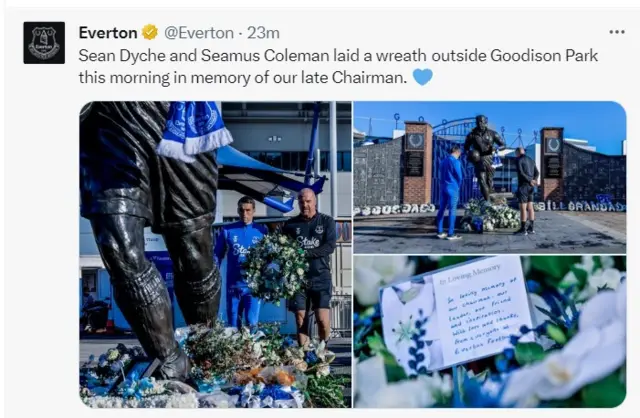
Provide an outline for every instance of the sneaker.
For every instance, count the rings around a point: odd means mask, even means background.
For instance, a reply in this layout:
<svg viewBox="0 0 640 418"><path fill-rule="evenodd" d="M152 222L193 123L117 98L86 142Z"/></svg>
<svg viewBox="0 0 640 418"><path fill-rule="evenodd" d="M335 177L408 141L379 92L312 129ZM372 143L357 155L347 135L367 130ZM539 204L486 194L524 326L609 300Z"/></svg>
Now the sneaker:
<svg viewBox="0 0 640 418"><path fill-rule="evenodd" d="M527 228L527 233L530 234L536 234L535 230L533 228L529 228L528 230Z"/></svg>
<svg viewBox="0 0 640 418"><path fill-rule="evenodd" d="M521 235L525 236L528 235L528 231L526 229L522 229L521 227L521 229L514 233L514 235Z"/></svg>
<svg viewBox="0 0 640 418"><path fill-rule="evenodd" d="M458 240L462 238L460 235L459 235L453 234L455 235L447 235L446 239L449 240Z"/></svg>
<svg viewBox="0 0 640 418"><path fill-rule="evenodd" d="M443 239L447 237L447 234L443 232L444 233L440 233L436 235L438 239Z"/></svg>

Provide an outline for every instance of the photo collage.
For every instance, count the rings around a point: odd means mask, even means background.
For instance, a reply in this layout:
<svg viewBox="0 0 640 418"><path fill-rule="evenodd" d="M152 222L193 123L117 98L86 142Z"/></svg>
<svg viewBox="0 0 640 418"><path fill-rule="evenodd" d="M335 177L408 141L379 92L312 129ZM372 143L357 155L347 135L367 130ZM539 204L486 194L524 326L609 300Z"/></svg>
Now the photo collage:
<svg viewBox="0 0 640 418"><path fill-rule="evenodd" d="M232 102L214 101L96 101L85 104L79 115L79 396L86 407L98 408L616 408L626 397L627 120L625 110L615 102L400 101Z"/></svg>

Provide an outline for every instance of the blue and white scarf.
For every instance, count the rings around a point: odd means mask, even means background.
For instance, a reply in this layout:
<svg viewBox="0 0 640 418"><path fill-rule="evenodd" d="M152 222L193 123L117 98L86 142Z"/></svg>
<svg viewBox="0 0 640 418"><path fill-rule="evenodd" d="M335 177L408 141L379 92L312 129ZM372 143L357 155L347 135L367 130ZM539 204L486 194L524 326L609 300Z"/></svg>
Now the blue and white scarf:
<svg viewBox="0 0 640 418"><path fill-rule="evenodd" d="M162 156L173 158L189 163L195 162L195 156L201 153L209 152L227 145L233 142L233 138L225 126L216 103L211 101L197 102L178 101L171 103L168 117L163 137L157 147L157 153Z"/></svg>
<svg viewBox="0 0 640 418"><path fill-rule="evenodd" d="M495 169L503 166L502 160L501 160L497 151L496 151L493 156L492 163L492 167Z"/></svg>

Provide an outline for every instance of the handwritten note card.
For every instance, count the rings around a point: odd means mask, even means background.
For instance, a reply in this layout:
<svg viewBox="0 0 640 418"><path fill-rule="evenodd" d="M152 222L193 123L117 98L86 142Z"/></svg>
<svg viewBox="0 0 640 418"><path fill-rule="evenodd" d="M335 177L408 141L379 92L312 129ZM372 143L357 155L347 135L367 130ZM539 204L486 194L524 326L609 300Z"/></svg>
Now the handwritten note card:
<svg viewBox="0 0 640 418"><path fill-rule="evenodd" d="M433 280L438 318L439 331L445 367L497 354L510 346L509 337L519 333L520 327L524 325L531 327L532 323L520 257L514 256L498 256L479 260L433 274ZM530 333L523 341L533 341L533 337Z"/></svg>

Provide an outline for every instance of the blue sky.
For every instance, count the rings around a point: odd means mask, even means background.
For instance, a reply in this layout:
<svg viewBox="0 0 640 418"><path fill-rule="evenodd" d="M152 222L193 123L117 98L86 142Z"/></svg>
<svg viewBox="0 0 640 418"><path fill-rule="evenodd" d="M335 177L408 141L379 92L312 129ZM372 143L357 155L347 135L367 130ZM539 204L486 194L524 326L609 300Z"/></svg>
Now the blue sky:
<svg viewBox="0 0 640 418"><path fill-rule="evenodd" d="M394 113L400 113L399 129L404 129L404 121L417 120L421 116L433 126L440 124L444 118L449 121L484 114L489 118L489 123L500 131L500 127L504 126L508 146L517 138L517 130L522 128L522 142L527 146L532 140L534 130L540 131L542 127L564 127L565 138L583 139L588 140L589 144L597 147L597 151L605 154L616 155L622 154L622 142L626 137L626 114L621 106L613 102L354 102L354 127L360 131L369 132L369 118L374 118L371 122L372 135L377 136L390 137L395 126Z"/></svg>

